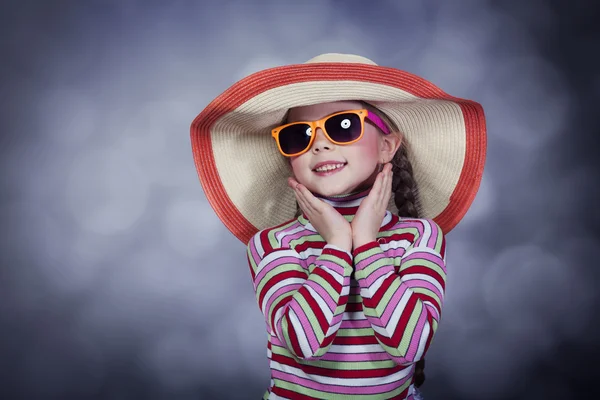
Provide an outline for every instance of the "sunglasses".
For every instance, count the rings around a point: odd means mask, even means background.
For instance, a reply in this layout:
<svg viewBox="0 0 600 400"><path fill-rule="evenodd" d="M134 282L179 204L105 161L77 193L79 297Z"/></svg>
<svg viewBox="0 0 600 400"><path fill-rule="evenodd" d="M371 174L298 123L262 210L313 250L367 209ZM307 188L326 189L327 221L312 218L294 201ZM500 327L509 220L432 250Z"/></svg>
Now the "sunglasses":
<svg viewBox="0 0 600 400"><path fill-rule="evenodd" d="M364 133L364 121L366 119L373 123L382 130L385 135L390 133L389 129L380 117L365 109L349 110L335 113L315 121L308 121L294 122L280 126L272 130L272 136L275 140L281 154L287 157L291 157L300 155L306 152L313 144L317 129L320 128L331 143L339 145L348 145L356 142L360 140Z"/></svg>

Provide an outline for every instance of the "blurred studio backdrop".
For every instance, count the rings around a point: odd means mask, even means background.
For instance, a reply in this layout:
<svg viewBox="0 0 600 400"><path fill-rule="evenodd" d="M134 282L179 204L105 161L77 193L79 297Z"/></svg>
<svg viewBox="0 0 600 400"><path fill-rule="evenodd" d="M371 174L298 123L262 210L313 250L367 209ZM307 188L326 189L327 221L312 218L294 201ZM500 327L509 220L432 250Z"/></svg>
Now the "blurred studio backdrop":
<svg viewBox="0 0 600 400"><path fill-rule="evenodd" d="M595 317L600 301L597 287L600 214L597 170L599 77L597 16L590 3L550 1L376 1L334 0L286 1L232 0L214 1L23 1L4 1L0 7L1 147L0 394L1 399L259 399L269 383L265 326L254 297L244 246L224 228L205 199L193 164L189 134L190 123L207 103L237 80L263 68L304 61L324 52L353 53L424 77L453 95L479 101L486 111L489 136L487 161L481 190L463 222L448 235L448 283L445 310L437 336L427 356L425 399L595 399L600 393L597 385L600 329Z"/></svg>

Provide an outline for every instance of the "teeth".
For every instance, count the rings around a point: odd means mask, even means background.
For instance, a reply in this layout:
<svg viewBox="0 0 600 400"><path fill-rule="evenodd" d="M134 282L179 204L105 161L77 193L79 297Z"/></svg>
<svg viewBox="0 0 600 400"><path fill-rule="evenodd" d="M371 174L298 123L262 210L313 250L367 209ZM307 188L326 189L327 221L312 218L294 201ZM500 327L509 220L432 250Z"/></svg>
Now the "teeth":
<svg viewBox="0 0 600 400"><path fill-rule="evenodd" d="M329 171L343 167L345 165L342 163L338 164L331 164L320 167L315 170L318 172L324 172Z"/></svg>

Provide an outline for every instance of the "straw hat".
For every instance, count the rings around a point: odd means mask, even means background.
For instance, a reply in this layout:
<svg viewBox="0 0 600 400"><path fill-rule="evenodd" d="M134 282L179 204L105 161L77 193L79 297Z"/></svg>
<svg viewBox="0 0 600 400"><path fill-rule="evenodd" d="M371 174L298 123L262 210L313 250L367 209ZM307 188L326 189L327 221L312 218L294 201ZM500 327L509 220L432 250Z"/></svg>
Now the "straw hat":
<svg viewBox="0 0 600 400"><path fill-rule="evenodd" d="M322 54L305 63L272 68L257 72L237 82L211 102L191 123L191 140L195 165L208 201L229 230L245 244L258 230L279 225L294 218L297 209L293 192L287 185L287 177L291 176L290 164L279 152L269 130L281 123L288 109L297 106L344 100L362 100L381 110L399 129L408 145L408 158L412 164L420 198L419 210L423 218L432 218L446 234L462 219L473 201L481 181L486 153L486 130L483 109L478 103L450 96L431 83L410 73L378 65L365 57L343 54ZM396 214L393 198L388 209Z"/></svg>

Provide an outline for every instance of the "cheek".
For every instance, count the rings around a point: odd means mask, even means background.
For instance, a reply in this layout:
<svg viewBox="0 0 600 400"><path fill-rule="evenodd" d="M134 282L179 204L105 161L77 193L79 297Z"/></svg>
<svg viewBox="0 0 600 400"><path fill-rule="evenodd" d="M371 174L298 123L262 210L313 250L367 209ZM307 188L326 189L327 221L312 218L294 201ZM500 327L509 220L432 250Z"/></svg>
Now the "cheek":
<svg viewBox="0 0 600 400"><path fill-rule="evenodd" d="M290 160L290 165L295 176L297 176L303 172L308 166L308 160L302 156L298 156L300 157L295 157L291 159Z"/></svg>

